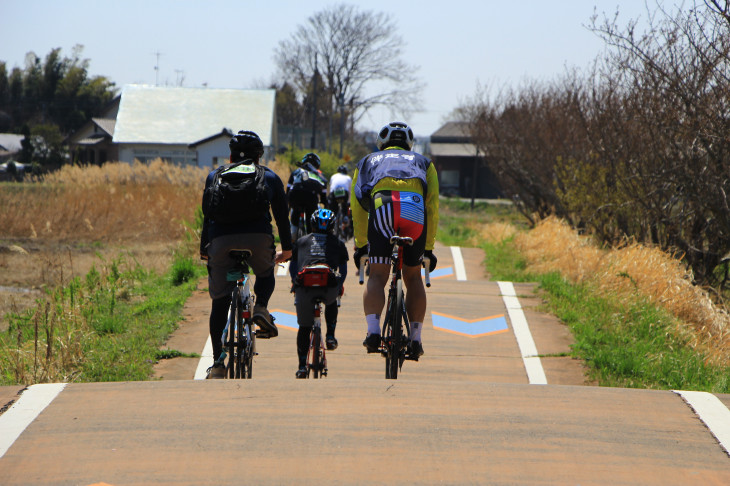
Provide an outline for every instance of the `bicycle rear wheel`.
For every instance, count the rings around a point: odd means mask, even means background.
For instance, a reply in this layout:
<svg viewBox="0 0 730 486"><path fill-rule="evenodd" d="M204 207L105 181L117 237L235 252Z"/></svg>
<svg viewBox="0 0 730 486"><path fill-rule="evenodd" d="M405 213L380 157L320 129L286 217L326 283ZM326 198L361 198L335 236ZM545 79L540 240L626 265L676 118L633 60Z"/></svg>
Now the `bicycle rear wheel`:
<svg viewBox="0 0 730 486"><path fill-rule="evenodd" d="M321 371L321 352L322 354L321 345L321 329L313 325L310 337L310 351L311 361L309 369L315 379L319 378Z"/></svg>
<svg viewBox="0 0 730 486"><path fill-rule="evenodd" d="M402 362L401 357L403 342L403 331L402 327L403 309L403 300L402 281L398 279L396 287L395 296L389 291L388 308L388 313L386 319L386 323L387 329L384 330L385 342L386 363L385 376L386 379L397 379L398 372Z"/></svg>
<svg viewBox="0 0 730 486"><path fill-rule="evenodd" d="M242 363L242 378L252 379L253 358L255 354L255 334L253 331L253 323L249 318L244 324L244 347Z"/></svg>

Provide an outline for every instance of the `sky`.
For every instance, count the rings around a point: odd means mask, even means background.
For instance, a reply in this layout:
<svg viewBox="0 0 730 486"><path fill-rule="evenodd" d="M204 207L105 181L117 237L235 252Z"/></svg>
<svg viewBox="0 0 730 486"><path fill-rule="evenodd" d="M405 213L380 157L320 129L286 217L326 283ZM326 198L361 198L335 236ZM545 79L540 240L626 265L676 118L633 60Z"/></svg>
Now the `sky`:
<svg viewBox="0 0 730 486"><path fill-rule="evenodd" d="M3 24L0 57L10 71L14 67L24 68L26 54L31 51L44 60L52 48L62 48L61 55L71 57L75 45L83 45L82 58L89 60L89 76L104 75L120 87L133 83L219 88L261 88L278 79L273 55L280 42L287 39L314 14L338 3L349 3L364 11L383 12L392 19L403 42L403 60L417 68L414 76L427 85L422 93L423 110L405 119L383 107L364 116L358 127L363 130L377 130L390 121L403 119L419 136L430 135L449 119L449 113L475 95L480 86L492 90L521 86L530 81L556 81L569 68L586 68L604 49L603 41L586 27L595 11L600 17L618 12L619 24L624 25L631 19L647 19L644 0L494 0L402 1L236 0L0 0L0 18Z"/></svg>

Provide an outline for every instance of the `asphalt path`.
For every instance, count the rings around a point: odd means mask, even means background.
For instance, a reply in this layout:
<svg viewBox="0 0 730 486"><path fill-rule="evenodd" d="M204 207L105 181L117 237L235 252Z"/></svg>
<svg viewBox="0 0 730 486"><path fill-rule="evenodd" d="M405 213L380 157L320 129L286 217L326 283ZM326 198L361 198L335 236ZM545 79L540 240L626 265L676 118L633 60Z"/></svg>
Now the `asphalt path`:
<svg viewBox="0 0 730 486"><path fill-rule="evenodd" d="M467 248L453 254L448 247L438 247L439 265L429 292L429 309L423 333L425 355L417 362L406 362L397 380L384 380L384 359L366 353L362 345L365 329L361 303L362 292L351 265L337 331L340 347L328 354L328 376L320 380L296 380L296 324L286 276L277 277L277 289L269 307L277 317L281 334L273 340L259 340L253 380L195 380L195 373L209 357L166 359L156 367L157 380L146 382L38 385L31 387L0 387L0 406L8 404L0 418L0 484L373 484L730 484L730 459L727 455L730 396L597 387L586 381L581 363L564 355L570 350L570 332L553 317L542 312L531 285L492 282L483 274L481 251ZM204 281L185 307L185 321L168 343L169 348L200 354L205 348L209 302ZM465 265L457 269L460 254Z"/></svg>

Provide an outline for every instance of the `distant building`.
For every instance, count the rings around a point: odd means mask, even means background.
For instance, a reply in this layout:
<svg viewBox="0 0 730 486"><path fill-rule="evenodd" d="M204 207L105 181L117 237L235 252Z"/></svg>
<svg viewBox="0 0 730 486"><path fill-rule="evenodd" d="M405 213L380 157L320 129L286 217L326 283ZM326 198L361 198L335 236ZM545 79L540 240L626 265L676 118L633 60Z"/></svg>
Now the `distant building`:
<svg viewBox="0 0 730 486"><path fill-rule="evenodd" d="M21 142L24 138L24 135L4 133L0 133L0 163L16 159L22 150Z"/></svg>
<svg viewBox="0 0 730 486"><path fill-rule="evenodd" d="M441 195L450 196L483 198L488 199L494 199L503 197L502 191L495 175L488 163L488 158L481 154L477 153L477 148L470 136L465 122L448 122L430 136L430 154L439 176L439 191Z"/></svg>
<svg viewBox="0 0 730 486"><path fill-rule="evenodd" d="M252 130L260 136L265 146L264 160L272 160L277 141L275 98L275 89L258 90L163 87L143 85L126 85L119 96L104 110L100 117L94 118L67 139L72 152L80 162L100 164L107 161L146 162L160 158L176 164L215 167L229 158L228 141L233 133L239 130Z"/></svg>

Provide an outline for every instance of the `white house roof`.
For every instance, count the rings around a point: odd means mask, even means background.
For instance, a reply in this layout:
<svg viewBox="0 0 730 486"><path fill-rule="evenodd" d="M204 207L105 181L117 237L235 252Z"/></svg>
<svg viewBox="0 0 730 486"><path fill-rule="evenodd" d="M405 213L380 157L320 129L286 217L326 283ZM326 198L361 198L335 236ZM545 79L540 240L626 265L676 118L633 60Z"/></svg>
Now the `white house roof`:
<svg viewBox="0 0 730 486"><path fill-rule="evenodd" d="M24 137L24 135L0 133L0 150L5 150L9 152L19 152L22 148L21 142Z"/></svg>
<svg viewBox="0 0 730 486"><path fill-rule="evenodd" d="M275 89L258 90L161 87L146 85L126 85L123 89L113 137L114 143L190 144L221 132L221 127L230 127L235 132L242 130L251 130L259 135L265 146L272 145L275 107Z"/></svg>

